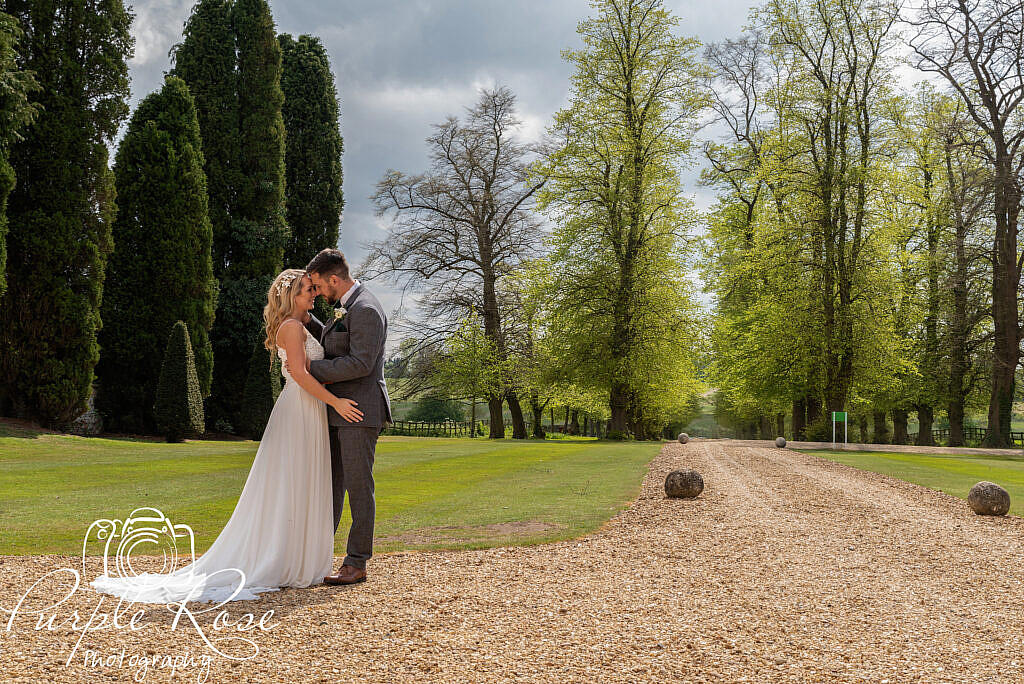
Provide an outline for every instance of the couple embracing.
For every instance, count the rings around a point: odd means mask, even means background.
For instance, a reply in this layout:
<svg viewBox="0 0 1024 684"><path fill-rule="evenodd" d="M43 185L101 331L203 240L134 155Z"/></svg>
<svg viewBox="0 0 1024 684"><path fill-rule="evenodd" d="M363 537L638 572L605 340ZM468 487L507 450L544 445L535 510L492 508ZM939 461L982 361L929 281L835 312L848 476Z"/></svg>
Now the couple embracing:
<svg viewBox="0 0 1024 684"><path fill-rule="evenodd" d="M371 557L375 511L373 467L377 437L391 418L389 397L383 375L387 321L380 302L364 285L351 278L345 256L337 249L324 249L304 269L287 269L276 277L269 290L264 315L267 348L281 357L286 382L275 404L249 474L233 514L211 547L195 563L165 575L148 573L127 577L101 576L91 583L96 590L144 603L243 600L284 587L306 587L317 584L352 584L366 580L366 561ZM344 561L339 570L332 573L334 538L340 521L347 492L352 519ZM335 303L334 319L321 322L311 313L318 294Z"/></svg>

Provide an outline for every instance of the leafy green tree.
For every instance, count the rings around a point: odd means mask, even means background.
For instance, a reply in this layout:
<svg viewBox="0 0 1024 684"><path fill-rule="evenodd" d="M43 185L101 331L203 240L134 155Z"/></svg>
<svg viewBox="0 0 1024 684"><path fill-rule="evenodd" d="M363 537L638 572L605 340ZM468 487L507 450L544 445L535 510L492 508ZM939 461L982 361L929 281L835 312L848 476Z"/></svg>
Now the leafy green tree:
<svg viewBox="0 0 1024 684"><path fill-rule="evenodd" d="M208 216L206 188L200 132L194 102L184 81L169 75L162 89L146 97L139 105L118 150L114 170L120 211L113 227L114 247L107 274L116 287L107 291L101 311L105 325L99 336L102 351L97 370L98 387L97 406L109 427L126 432L152 432L156 427L152 409L162 350L170 329L181 320L187 327L202 397L209 394L213 372L213 358L208 333L213 323L216 283L213 277L211 255L212 232Z"/></svg>
<svg viewBox="0 0 1024 684"><path fill-rule="evenodd" d="M7 199L16 182L14 171L9 162L10 145L20 139L18 130L31 123L38 111L38 103L29 103L29 94L39 87L33 75L20 69L17 63L17 48L24 34L14 18L0 11L0 78L5 85L0 91L0 298L6 290L6 245L7 223L6 209Z"/></svg>
<svg viewBox="0 0 1024 684"><path fill-rule="evenodd" d="M872 172L884 158L886 141L878 124L880 103L889 95L890 57L897 42L894 27L899 18L896 6L890 3L870 3L866 0L771 0L762 14L780 65L787 69L787 77L774 92L781 106L779 135L789 151L790 169L807 169L806 182L793 184L802 207L799 239L809 246L807 260L818 296L815 304L820 316L823 399L826 411L843 410L850 396L858 363L855 328L862 317L857 303L872 300L857 291L872 288L873 282L863 278L871 253Z"/></svg>
<svg viewBox="0 0 1024 684"><path fill-rule="evenodd" d="M340 216L344 205L342 190L342 163L343 141L340 130L337 94L328 56L320 40L314 36L302 35L296 40L289 33L278 36L282 55L281 87L284 94L283 116L286 133L286 149L285 153L287 222L291 230L291 237L285 250L284 265L291 267L304 267L311 257L322 249L338 244Z"/></svg>
<svg viewBox="0 0 1024 684"><path fill-rule="evenodd" d="M554 221L551 262L558 288L550 330L560 338L560 355L584 383L608 390L612 432L645 437L662 414L659 394L653 387L688 385L688 346L692 341L694 304L683 265L689 257L686 233L696 214L682 194L678 171L689 150L698 112L704 107L695 54L698 41L671 33L679 23L660 0L597 0L594 15L578 26L585 48L562 53L575 68L569 106L557 112L552 130L557 142L536 170L549 181L540 195L540 205Z"/></svg>
<svg viewBox="0 0 1024 684"><path fill-rule="evenodd" d="M282 267L283 252L288 233L284 213L284 129L282 115L283 96L280 85L281 55L270 10L265 0L236 0L231 7L231 22L237 49L238 155L231 213L232 261L225 268L218 302L217 323L211 332L217 370L211 400L215 417L225 416L234 426L239 424L242 409L239 388L245 386L249 368L248 360L236 350L252 348L260 334L262 309L270 282Z"/></svg>
<svg viewBox="0 0 1024 684"><path fill-rule="evenodd" d="M203 404L187 327L182 321L177 321L169 334L159 373L154 411L158 431L166 436L167 442L179 442L188 437L201 435L204 428Z"/></svg>
<svg viewBox="0 0 1024 684"><path fill-rule="evenodd" d="M443 397L431 396L418 400L406 418L411 421L440 422L448 420L457 422L464 420L464 414L462 408L457 401Z"/></svg>
<svg viewBox="0 0 1024 684"><path fill-rule="evenodd" d="M261 341L255 345L249 360L248 370L243 392L239 426L243 435L256 440L261 439L278 395L281 390L281 378L280 363L276 354L272 357Z"/></svg>
<svg viewBox="0 0 1024 684"><path fill-rule="evenodd" d="M128 113L129 83L127 61L132 54L131 15L120 0L9 0L4 7L25 31L17 62L20 70L33 72L41 87L30 98L40 106L40 114L9 149L9 162L19 182L8 197L7 290L0 304L0 404L0 411L38 420L47 425L63 426L85 410L99 353L97 339L106 263L112 246L111 228L116 212L113 175L108 166L108 147Z"/></svg>
<svg viewBox="0 0 1024 684"><path fill-rule="evenodd" d="M446 339L441 350L433 360L431 367L433 384L449 397L457 399L468 399L471 403L471 422L476 425L476 401L500 391L505 384L503 367L493 342L486 336L478 316L472 314L464 319L455 333Z"/></svg>

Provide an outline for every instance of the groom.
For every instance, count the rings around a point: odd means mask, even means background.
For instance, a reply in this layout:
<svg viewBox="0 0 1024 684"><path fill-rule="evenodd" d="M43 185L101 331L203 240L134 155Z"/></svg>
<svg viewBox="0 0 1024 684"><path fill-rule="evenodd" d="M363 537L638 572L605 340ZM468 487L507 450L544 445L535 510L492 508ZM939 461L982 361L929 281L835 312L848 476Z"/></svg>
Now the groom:
<svg viewBox="0 0 1024 684"><path fill-rule="evenodd" d="M326 584L351 584L366 580L366 562L371 557L375 514L374 482L372 474L377 438L391 418L390 403L383 374L387 321L380 302L363 284L351 278L347 261L338 249L324 249L309 262L306 269L318 294L335 303L334 319L321 323L313 316L306 326L320 341L325 351L325 359L310 361L310 373L334 394L355 401L364 415L359 422L348 423L332 408L328 409L329 419L335 532L339 526L346 490L348 494L352 520L347 543L347 554L338 572L323 579Z"/></svg>

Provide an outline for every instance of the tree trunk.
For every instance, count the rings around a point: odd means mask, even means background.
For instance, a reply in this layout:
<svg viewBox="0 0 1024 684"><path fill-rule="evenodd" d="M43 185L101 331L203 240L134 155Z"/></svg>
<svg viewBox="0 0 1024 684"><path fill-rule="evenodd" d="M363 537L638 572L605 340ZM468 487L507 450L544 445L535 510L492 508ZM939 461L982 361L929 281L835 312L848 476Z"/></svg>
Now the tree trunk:
<svg viewBox="0 0 1024 684"><path fill-rule="evenodd" d="M950 425L947 446L955 446L957 447L965 445L964 430L964 406L965 402L963 396L951 398L947 406L947 411Z"/></svg>
<svg viewBox="0 0 1024 684"><path fill-rule="evenodd" d="M1020 206L1020 195L1010 153L1003 144L995 144L995 178L993 183L995 211L995 232L992 256L992 292L993 346L988 424L985 442L988 447L1012 447L1010 436L1011 412L1015 386L1015 374L1019 359L1020 330L1017 292L1020 282L1017 266L1017 219Z"/></svg>
<svg viewBox="0 0 1024 684"><path fill-rule="evenodd" d="M893 439L893 443L899 445L905 445L907 442L907 432L908 410L900 408L895 408L891 411L894 424Z"/></svg>
<svg viewBox="0 0 1024 684"><path fill-rule="evenodd" d="M567 406L565 410L565 418L563 423L562 430L563 434L567 434L568 430L570 415L570 408Z"/></svg>
<svg viewBox="0 0 1024 684"><path fill-rule="evenodd" d="M627 408L629 404L628 397L628 388L624 383L613 382L610 391L610 402L611 418L609 424L609 431L618 431L624 434L627 432Z"/></svg>
<svg viewBox="0 0 1024 684"><path fill-rule="evenodd" d="M769 418L766 414L761 414L758 419L758 430L760 439L765 440L771 439L770 432L771 434L771 427Z"/></svg>
<svg viewBox="0 0 1024 684"><path fill-rule="evenodd" d="M822 414L822 405L819 399L815 397L808 396L806 399L807 411L807 424L810 425L821 418Z"/></svg>
<svg viewBox="0 0 1024 684"><path fill-rule="evenodd" d="M860 435L860 442L865 444L870 443L870 438L868 426L868 419L866 414L861 414L858 418L858 423Z"/></svg>
<svg viewBox="0 0 1024 684"><path fill-rule="evenodd" d="M530 406L533 417L533 437L537 439L544 439L546 435L542 425L543 415L543 406L540 402L537 393L532 393L530 399Z"/></svg>
<svg viewBox="0 0 1024 684"><path fill-rule="evenodd" d="M627 410L627 427L630 433L633 435L634 439L642 441L647 439L646 427L642 421L634 416L630 416Z"/></svg>
<svg viewBox="0 0 1024 684"><path fill-rule="evenodd" d="M785 414L781 412L776 415L776 436L785 436Z"/></svg>
<svg viewBox="0 0 1024 684"><path fill-rule="evenodd" d="M934 411L932 406L928 405L918 405L917 412L919 424L919 429L917 438L915 444L921 446L933 446L935 443L933 433Z"/></svg>
<svg viewBox="0 0 1024 684"><path fill-rule="evenodd" d="M887 418L885 410L872 410L873 428L872 442L878 444L889 444L889 432L886 418Z"/></svg>
<svg viewBox="0 0 1024 684"><path fill-rule="evenodd" d="M952 205L954 224L954 267L951 285L952 295L952 312L949 327L949 380L946 393L948 397L947 410L950 425L947 446L965 446L964 425L965 407L968 393L967 378L972 362L968 344L972 325L969 311L968 280L970 276L970 259L967 253L967 240L970 227L962 209L963 202L954 201ZM945 159L948 187L956 187L956 176L954 172L951 151L955 141L949 140L945 148ZM964 197L962 186L957 197Z"/></svg>
<svg viewBox="0 0 1024 684"><path fill-rule="evenodd" d="M505 435L505 431L503 417L503 402L501 396L488 396L489 422L489 439L503 439Z"/></svg>
<svg viewBox="0 0 1024 684"><path fill-rule="evenodd" d="M927 275L927 312L925 318L925 336L924 365L927 370L924 386L925 396L932 397L940 394L944 388L934 378L941 375L939 368L941 363L939 346L938 325L940 314L939 282L940 278L939 233L939 223L934 212L928 211L927 216L927 234L928 252ZM923 446L931 446L935 444L933 432L934 409L931 404L922 403L915 406L918 418L919 428L915 444ZM932 197L933 178L930 160L923 165L926 206L933 206Z"/></svg>
<svg viewBox="0 0 1024 684"><path fill-rule="evenodd" d="M527 439L527 431L520 403L515 392L509 390L506 394L506 401L508 404L512 420L513 430L512 439Z"/></svg>
<svg viewBox="0 0 1024 684"><path fill-rule="evenodd" d="M471 418L470 437L476 437L476 408L477 406L476 401L474 396L471 400Z"/></svg>
<svg viewBox="0 0 1024 684"><path fill-rule="evenodd" d="M793 437L797 442L806 438L805 430L806 426L806 403L804 398L793 399L792 408L792 421Z"/></svg>
<svg viewBox="0 0 1024 684"><path fill-rule="evenodd" d="M573 410L571 416L572 414L571 420L568 431L568 434L575 436L578 436L580 433L580 426L578 418L578 410Z"/></svg>

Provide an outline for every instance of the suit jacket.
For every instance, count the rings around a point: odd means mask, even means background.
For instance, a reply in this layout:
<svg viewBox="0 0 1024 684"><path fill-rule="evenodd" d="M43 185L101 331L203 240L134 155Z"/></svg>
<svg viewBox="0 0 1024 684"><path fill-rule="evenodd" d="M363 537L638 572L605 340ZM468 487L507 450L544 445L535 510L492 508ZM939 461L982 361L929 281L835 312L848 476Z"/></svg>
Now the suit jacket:
<svg viewBox="0 0 1024 684"><path fill-rule="evenodd" d="M325 350L325 359L311 361L310 372L313 377L326 385L327 389L337 396L354 400L363 414L361 422L351 423L346 421L332 408L328 408L329 425L333 426L382 428L387 423L392 422L390 402L383 373L387 330L387 320L382 306L376 297L361 284L345 305L347 313L340 322L328 321L325 325L313 317L306 327L320 340Z"/></svg>

